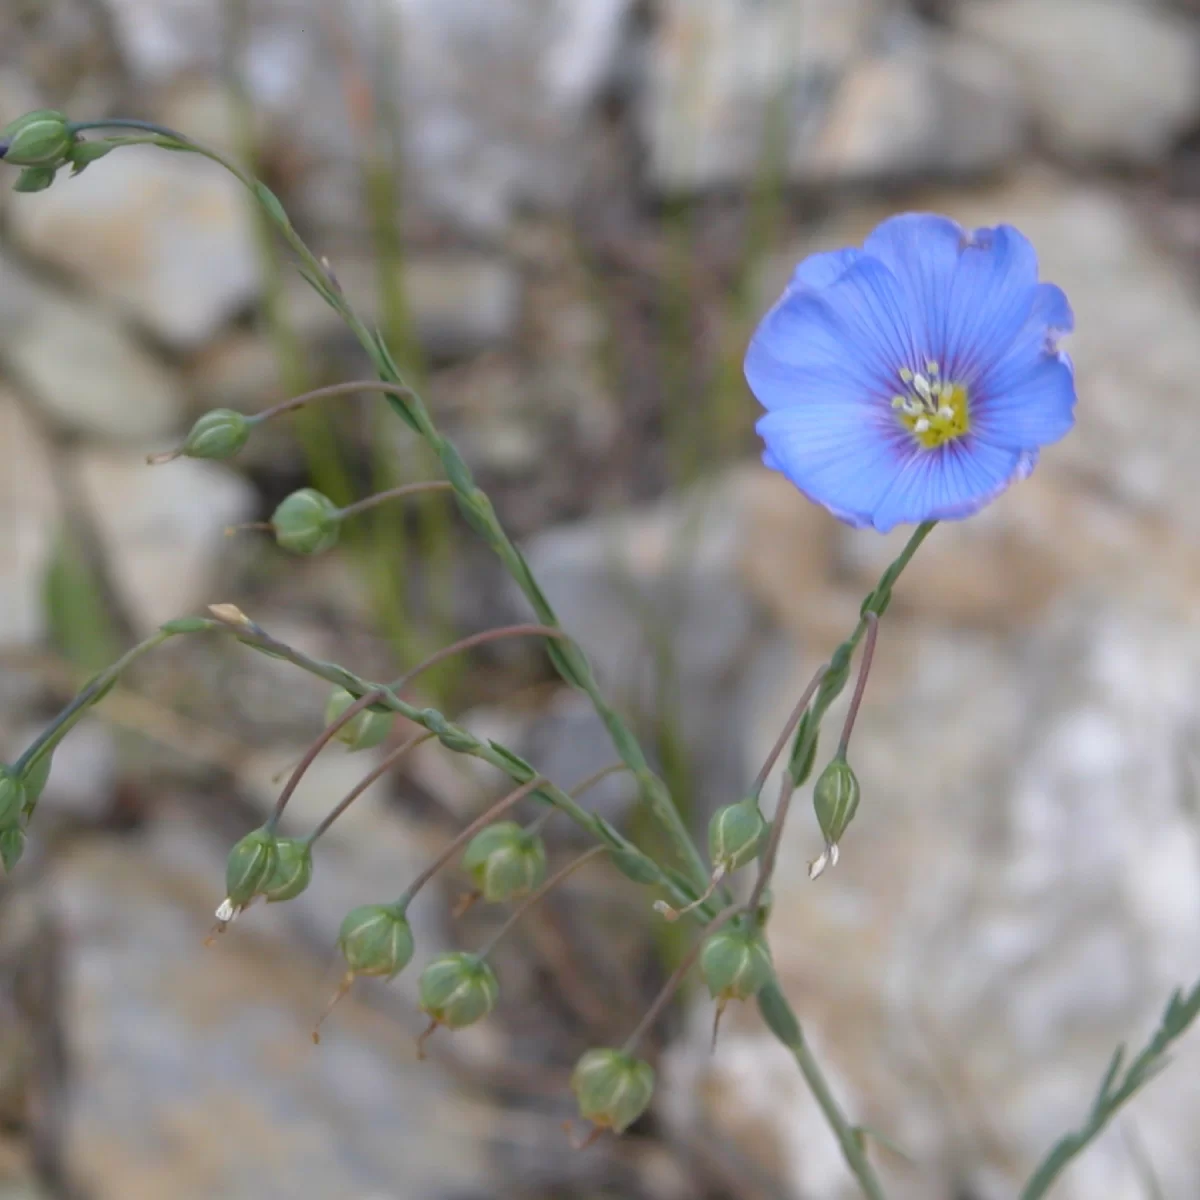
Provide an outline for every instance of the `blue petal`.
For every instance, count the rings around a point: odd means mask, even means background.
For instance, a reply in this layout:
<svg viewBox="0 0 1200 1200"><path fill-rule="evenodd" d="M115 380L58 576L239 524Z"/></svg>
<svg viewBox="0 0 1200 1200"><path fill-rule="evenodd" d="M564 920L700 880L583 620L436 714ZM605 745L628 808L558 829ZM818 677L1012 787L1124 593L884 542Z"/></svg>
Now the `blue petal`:
<svg viewBox="0 0 1200 1200"><path fill-rule="evenodd" d="M786 407L766 413L756 426L766 445L765 464L782 472L811 500L829 509L835 516L856 526L871 525L875 507L893 484L905 450L890 412L884 421L860 405L833 398L800 407Z"/></svg>
<svg viewBox="0 0 1200 1200"><path fill-rule="evenodd" d="M1029 317L1004 356L983 375L971 400L971 423L973 431L994 445L1011 448L1026 448L1044 445L1061 439L1074 425L1075 386L1073 364L1066 353L1057 349L1057 338L1074 327L1073 313L1062 290L1051 284L1040 284L1036 292Z"/></svg>
<svg viewBox="0 0 1200 1200"><path fill-rule="evenodd" d="M752 338L745 361L745 377L758 400L767 409L807 403L835 392L845 400L887 409L890 397L898 388L898 367L912 359L915 342L902 290L892 273L880 262L861 255L835 281L818 292L805 287L789 290L765 317Z"/></svg>
<svg viewBox="0 0 1200 1200"><path fill-rule="evenodd" d="M893 484L876 505L872 515L872 524L882 533L899 524L918 523L922 521L959 519L978 511L1014 482L1028 475L1036 461L1036 455L989 445L980 439L973 438L949 443L929 452L916 447L897 472Z"/></svg>
<svg viewBox="0 0 1200 1200"><path fill-rule="evenodd" d="M865 252L883 261L899 279L914 310L922 341L921 354L940 362L947 376L970 384L1005 353L1026 322L1038 286L1036 254L1028 240L1013 227L1004 225L967 232L948 218L927 214L907 214L885 221L866 239Z"/></svg>
<svg viewBox="0 0 1200 1200"><path fill-rule="evenodd" d="M799 263L792 274L788 289L803 288L813 290L822 290L835 282L862 256L863 252L855 248L838 250L810 255Z"/></svg>

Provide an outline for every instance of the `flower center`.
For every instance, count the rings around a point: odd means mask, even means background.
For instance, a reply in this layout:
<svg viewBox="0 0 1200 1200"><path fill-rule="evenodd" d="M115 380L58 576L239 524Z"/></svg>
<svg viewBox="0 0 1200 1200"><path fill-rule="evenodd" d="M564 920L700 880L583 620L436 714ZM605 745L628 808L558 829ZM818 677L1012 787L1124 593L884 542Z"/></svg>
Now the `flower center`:
<svg viewBox="0 0 1200 1200"><path fill-rule="evenodd" d="M963 436L969 429L968 393L965 385L942 379L940 366L936 361L928 360L924 375L903 367L898 374L907 391L893 395L891 403L901 423L924 449L932 449Z"/></svg>

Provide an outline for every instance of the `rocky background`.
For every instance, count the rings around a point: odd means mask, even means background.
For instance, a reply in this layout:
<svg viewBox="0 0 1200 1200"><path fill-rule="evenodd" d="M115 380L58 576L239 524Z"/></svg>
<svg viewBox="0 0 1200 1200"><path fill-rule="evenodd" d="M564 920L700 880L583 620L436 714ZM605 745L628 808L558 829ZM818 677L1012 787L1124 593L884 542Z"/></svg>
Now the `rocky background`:
<svg viewBox="0 0 1200 1200"><path fill-rule="evenodd" d="M819 841L802 804L781 858L772 931L777 968L846 1106L912 1158L878 1152L895 1200L1004 1200L1088 1103L1117 1041L1146 1037L1171 990L1200 972L1200 291L1200 7L1177 0L10 0L0 10L0 123L38 105L162 121L256 165L359 305L378 322L483 480L610 690L632 714L697 822L752 777L808 674L852 624L860 597L901 542L841 528L753 462L753 405L738 378L744 339L799 255L856 240L892 210L921 207L1024 229L1078 312L1079 429L1023 484L967 525L939 528L902 582L854 741L865 800L838 869L813 886L803 872ZM509 942L498 1017L415 1062L411 981L355 992L313 1049L307 1033L335 980L331 941L347 907L390 896L497 787L438 750L377 787L336 827L310 893L280 912L259 912L204 950L226 849L273 801L277 776L319 729L324 689L267 660L216 642L174 645L133 676L59 750L30 855L0 893L0 1189L5 1200L634 1198L644 1200L842 1200L857 1194L792 1064L749 1013L728 1013L716 1054L708 1053L709 1004L692 995L659 1032L659 1101L629 1137L577 1155L564 1135L566 1071L581 1048L626 1032L662 978L661 936L644 901L601 871L582 875ZM0 196L0 755L11 757L87 675L163 619L233 600L284 639L383 678L448 639L524 615L501 576L444 505L388 515L321 560L286 559L261 533L225 529L264 518L287 491L311 480L358 495L431 466L370 396L262 430L236 464L143 464L215 404L253 411L308 386L368 374L344 333L265 238L237 185L201 160L131 149L38 196ZM529 645L506 644L429 680L429 698L525 753L566 786L611 760L597 721ZM1198 1037L1061 1183L1062 1200L1173 1200L1200 1195L1200 1042ZM376 762L371 753L322 757L294 803L300 832ZM417 911L421 945L476 944L490 917L448 918L458 880ZM616 782L594 801L627 820L629 797Z"/></svg>

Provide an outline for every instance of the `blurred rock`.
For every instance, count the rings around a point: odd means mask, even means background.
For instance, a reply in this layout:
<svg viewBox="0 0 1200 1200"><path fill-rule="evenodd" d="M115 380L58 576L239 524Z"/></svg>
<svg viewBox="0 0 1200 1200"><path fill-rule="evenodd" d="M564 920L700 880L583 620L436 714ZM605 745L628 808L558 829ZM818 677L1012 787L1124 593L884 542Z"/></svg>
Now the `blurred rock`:
<svg viewBox="0 0 1200 1200"><path fill-rule="evenodd" d="M110 315L41 284L9 260L0 257L0 359L20 385L57 425L68 431L101 437L136 446L169 435L180 423L184 400L173 378Z"/></svg>
<svg viewBox="0 0 1200 1200"><path fill-rule="evenodd" d="M0 390L0 441L6 464L0 475L0 512L4 513L0 548L0 648L38 643L45 630L42 589L45 571L52 555L59 509L47 447L11 392Z"/></svg>
<svg viewBox="0 0 1200 1200"><path fill-rule="evenodd" d="M513 266L497 256L457 252L407 254L400 273L413 333L424 351L439 360L463 357L509 342L516 330L521 310L521 280ZM330 255L338 281L360 314L372 324L381 320L378 263L371 258L334 254ZM294 276L289 287L289 312L302 335L344 341L351 337L341 320L299 276Z"/></svg>
<svg viewBox="0 0 1200 1200"><path fill-rule="evenodd" d="M89 166L78 178L61 178L48 192L12 197L8 225L16 245L69 274L101 296L116 303L170 345L181 348L195 347L210 338L232 315L255 300L260 284L259 258L248 197L234 178L199 156L166 153L148 146L121 150Z"/></svg>
<svg viewBox="0 0 1200 1200"><path fill-rule="evenodd" d="M474 230L501 229L520 203L564 204L579 182L583 129L592 105L615 72L630 0L555 0L530 7L524 0L496 0L482 9L474 0L357 0L342 7L334 23L321 0L266 0L254 6L241 58L247 88L257 107L274 126L273 139L307 167L308 183L324 194L313 206L340 228L356 228L360 207L346 204L347 189L361 185L362 113L347 114L346 81L375 79L382 93L380 112L397 103L405 156L405 176L418 203ZM106 0L131 67L142 82L165 83L189 72L220 76L222 63L222 16L206 0ZM329 191L322 185L336 175L340 185Z"/></svg>
<svg viewBox="0 0 1200 1200"><path fill-rule="evenodd" d="M69 1129L71 1158L95 1199L150 1200L168 1191L180 1200L294 1200L296 1196L433 1197L481 1185L479 1150L489 1131L433 1062L416 1064L412 1036L421 1022L372 1012L355 996L342 1003L324 1027L319 1049L308 1035L331 990L327 950L315 956L287 935L291 906L252 909L209 951L202 944L221 890L225 849L177 807L171 807L140 837L81 845L55 865L52 890L72 940L73 966L68 1015L77 1064ZM318 864L310 896L334 873L328 860ZM343 912L328 892L322 894L331 921Z"/></svg>
<svg viewBox="0 0 1200 1200"><path fill-rule="evenodd" d="M167 620L189 614L202 604L228 598L211 592L222 553L227 546L226 527L250 519L257 503L251 486L239 476L218 464L188 459L153 468L130 454L93 449L79 451L71 463L101 541L114 589L142 635Z"/></svg>
<svg viewBox="0 0 1200 1200"><path fill-rule="evenodd" d="M72 731L70 736L62 741L54 752L50 778L39 802L38 822L65 818L69 821L91 823L101 820L110 810L117 781L118 755L116 742L109 726L97 718L85 717ZM36 723L14 732L16 737L4 739L15 752L23 751L46 727Z"/></svg>
<svg viewBox="0 0 1200 1200"><path fill-rule="evenodd" d="M1023 110L1011 71L984 46L946 36L911 19L892 19L877 0L805 0L798 4L668 0L646 60L639 123L648 146L650 183L660 192L691 192L749 182L763 171L772 110L787 124L781 167L788 179L806 182L891 179L985 171L1007 163L1023 146Z"/></svg>
<svg viewBox="0 0 1200 1200"><path fill-rule="evenodd" d="M1005 52L1020 71L1022 93L1032 107L1040 131L1052 149L1070 159L1093 159L1144 166L1160 163L1176 137L1193 127L1200 98L1200 31L1194 21L1139 0L973 0L960 8L959 22Z"/></svg>

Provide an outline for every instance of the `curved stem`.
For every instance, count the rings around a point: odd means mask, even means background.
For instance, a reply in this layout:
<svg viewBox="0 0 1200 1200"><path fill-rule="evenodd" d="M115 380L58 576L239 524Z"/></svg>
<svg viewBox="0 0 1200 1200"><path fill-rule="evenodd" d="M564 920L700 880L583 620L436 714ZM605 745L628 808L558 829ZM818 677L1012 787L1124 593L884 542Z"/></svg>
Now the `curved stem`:
<svg viewBox="0 0 1200 1200"><path fill-rule="evenodd" d="M815 691L828 667L822 666L817 672L797 703L787 723L781 732L751 787L748 797L758 798L772 769L807 709Z"/></svg>
<svg viewBox="0 0 1200 1200"><path fill-rule="evenodd" d="M283 413L301 408L310 402L321 399L351 395L372 390L403 399L411 399L414 394L409 387L380 380L359 380L323 386L279 402L248 418L253 422L265 421Z"/></svg>
<svg viewBox="0 0 1200 1200"><path fill-rule="evenodd" d="M510 637L525 636L538 636L557 639L566 639L567 635L558 627L534 624L520 624L488 630L466 637L439 650L395 680L390 686L393 691L400 692L418 675L440 662L458 653L489 643Z"/></svg>
<svg viewBox="0 0 1200 1200"><path fill-rule="evenodd" d="M447 481L431 480L411 483L394 487L371 495L340 509L337 515L339 520L361 513L389 500L422 493L453 490Z"/></svg>
<svg viewBox="0 0 1200 1200"><path fill-rule="evenodd" d="M872 611L868 611L864 617L866 624L866 637L860 662L859 672L856 685L846 717L836 756L844 761L855 722L863 697L874 654L878 631L878 616Z"/></svg>
<svg viewBox="0 0 1200 1200"><path fill-rule="evenodd" d="M476 833L494 822L532 792L547 782L540 776L536 776L528 782L504 796L458 833L447 846L414 880L396 902L396 907L405 908L415 896L455 855Z"/></svg>
<svg viewBox="0 0 1200 1200"><path fill-rule="evenodd" d="M296 765L279 797L266 825L267 831L274 831L285 808L303 776L321 751L337 734L345 726L361 712L384 697L382 688L358 697L337 719L327 726L309 747Z"/></svg>
<svg viewBox="0 0 1200 1200"><path fill-rule="evenodd" d="M578 798L605 779L613 775L630 770L624 762L618 762L601 769L572 786L569 790L573 797Z"/></svg>
<svg viewBox="0 0 1200 1200"><path fill-rule="evenodd" d="M646 1012L621 1047L623 1053L632 1054L643 1036L648 1032L677 991L686 976L698 959L707 938L737 916L747 911L745 905L734 905L725 909L705 925L696 941L671 974Z"/></svg>
<svg viewBox="0 0 1200 1200"><path fill-rule="evenodd" d="M601 854L607 853L607 847L600 845L593 847L562 867L519 904L496 933L491 937L477 953L479 958L487 958L501 939L505 936L522 917L550 891L587 863Z"/></svg>
<svg viewBox="0 0 1200 1200"><path fill-rule="evenodd" d="M370 772L359 781L354 787L317 826L307 840L307 844L311 847L350 806L360 796L373 784L396 765L407 754L421 744L436 736L428 731L421 731L408 739L388 755Z"/></svg>
<svg viewBox="0 0 1200 1200"><path fill-rule="evenodd" d="M789 772L785 771L782 780L779 800L771 824L766 844L761 856L759 870L747 907L751 911L756 910L775 868L778 852L795 787ZM814 694L824 678L828 667L821 667L806 688L792 713L796 724L803 715ZM766 769L768 773L773 760L769 760ZM779 754L780 746L772 753Z"/></svg>

